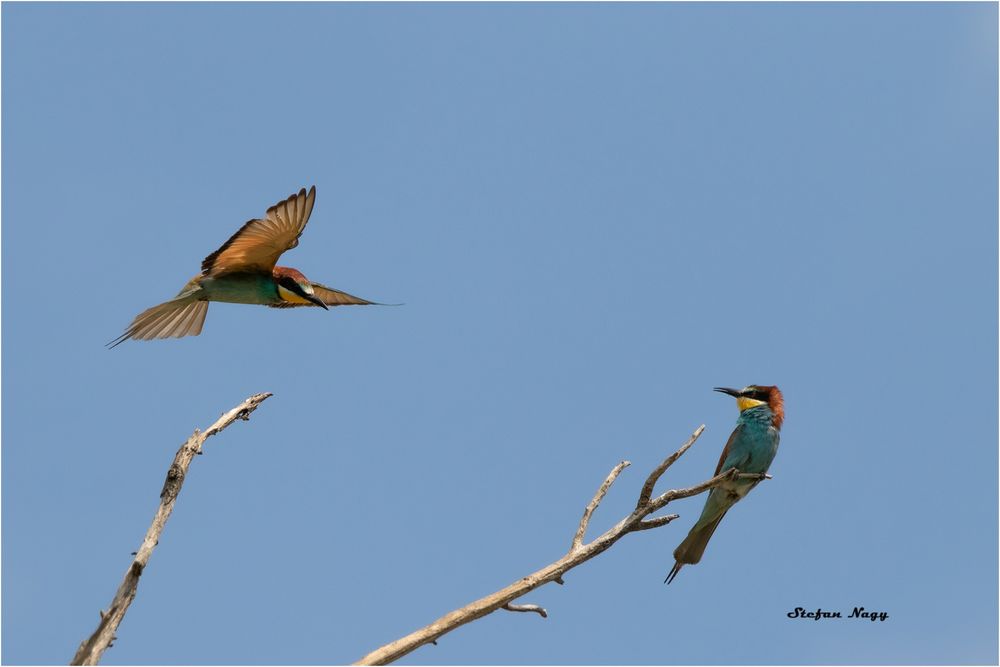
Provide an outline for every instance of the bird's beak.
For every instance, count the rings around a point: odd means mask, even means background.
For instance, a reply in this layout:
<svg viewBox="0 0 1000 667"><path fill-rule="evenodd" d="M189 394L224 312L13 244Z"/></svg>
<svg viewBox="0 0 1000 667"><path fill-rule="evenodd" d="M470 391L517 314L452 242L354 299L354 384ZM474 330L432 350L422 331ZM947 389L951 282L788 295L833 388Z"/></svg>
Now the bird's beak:
<svg viewBox="0 0 1000 667"><path fill-rule="evenodd" d="M730 395L734 397L739 397L741 392L740 390L729 388L721 387L717 387L712 390L717 392L724 393Z"/></svg>
<svg viewBox="0 0 1000 667"><path fill-rule="evenodd" d="M324 309L329 310L328 306L319 298L312 295L305 294L304 297L311 302L323 308Z"/></svg>

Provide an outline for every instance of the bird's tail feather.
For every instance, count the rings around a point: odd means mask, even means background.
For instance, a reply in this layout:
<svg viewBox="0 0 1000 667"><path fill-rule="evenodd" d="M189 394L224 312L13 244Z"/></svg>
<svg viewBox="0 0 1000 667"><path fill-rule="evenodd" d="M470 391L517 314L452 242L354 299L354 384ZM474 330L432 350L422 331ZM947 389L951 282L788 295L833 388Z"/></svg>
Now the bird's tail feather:
<svg viewBox="0 0 1000 667"><path fill-rule="evenodd" d="M678 547L674 551L675 564L665 580L666 584L670 584L685 564L695 564L699 562L709 541L725 514L724 512L714 520L700 528L696 525Z"/></svg>
<svg viewBox="0 0 1000 667"><path fill-rule="evenodd" d="M148 309L137 316L122 335L107 344L110 349L129 339L142 340L197 335L201 332L208 309L208 301L199 299L199 291L185 292L171 300Z"/></svg>

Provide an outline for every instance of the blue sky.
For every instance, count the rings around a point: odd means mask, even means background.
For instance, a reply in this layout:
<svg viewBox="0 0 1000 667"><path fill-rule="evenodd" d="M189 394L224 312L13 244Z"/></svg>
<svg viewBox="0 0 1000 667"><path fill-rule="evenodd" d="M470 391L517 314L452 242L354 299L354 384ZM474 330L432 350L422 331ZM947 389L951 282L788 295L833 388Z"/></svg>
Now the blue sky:
<svg viewBox="0 0 1000 667"><path fill-rule="evenodd" d="M315 664L348 662L562 556L594 488L621 458L633 461L593 519L601 531L629 511L647 471L703 422L707 433L661 482L664 489L707 479L738 415L734 403L711 387L777 383L786 395L787 418L771 479L728 514L701 561L664 587L672 553L700 512L702 497L671 505L681 520L632 537L522 601L544 605L551 616L494 613L401 660L401 664L993 663L997 662L997 4L109 4L7 4L2 7L2 377L3 663L65 663L99 620L149 523L167 467L182 440L255 391L275 393L251 419L212 439L196 462L106 664ZM318 202L300 245L282 259L314 280L402 308L274 309L213 303L201 337L104 347L142 310L173 296L229 234L275 201L314 183ZM885 623L791 620L785 615L798 606L849 612L855 605L889 613Z"/></svg>

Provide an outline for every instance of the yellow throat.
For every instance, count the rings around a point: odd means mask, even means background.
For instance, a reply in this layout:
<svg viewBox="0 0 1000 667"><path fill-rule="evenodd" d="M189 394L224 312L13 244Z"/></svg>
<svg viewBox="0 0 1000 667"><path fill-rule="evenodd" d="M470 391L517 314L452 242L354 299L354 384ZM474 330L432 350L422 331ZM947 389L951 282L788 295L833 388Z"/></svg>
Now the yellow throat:
<svg viewBox="0 0 1000 667"><path fill-rule="evenodd" d="M279 296L285 301L300 304L310 304L310 301L287 289L280 285L278 285L278 290Z"/></svg>
<svg viewBox="0 0 1000 667"><path fill-rule="evenodd" d="M740 412L753 407L766 404L764 401L751 398L741 396L736 398L737 404Z"/></svg>

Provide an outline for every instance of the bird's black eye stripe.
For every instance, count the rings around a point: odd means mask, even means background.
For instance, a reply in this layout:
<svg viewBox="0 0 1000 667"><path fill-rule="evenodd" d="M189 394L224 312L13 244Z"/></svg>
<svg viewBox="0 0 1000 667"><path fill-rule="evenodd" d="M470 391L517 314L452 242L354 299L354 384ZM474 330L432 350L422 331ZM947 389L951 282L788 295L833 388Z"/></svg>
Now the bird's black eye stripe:
<svg viewBox="0 0 1000 667"><path fill-rule="evenodd" d="M302 288L295 280L288 276L283 276L278 280L278 284L292 292L300 296L306 296Z"/></svg>

